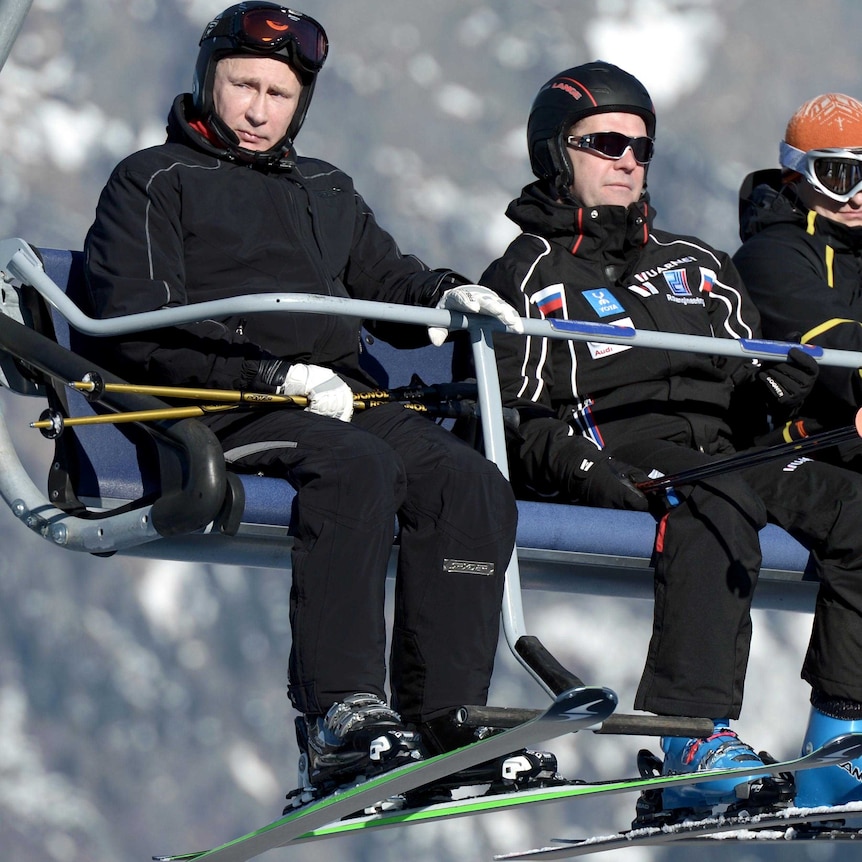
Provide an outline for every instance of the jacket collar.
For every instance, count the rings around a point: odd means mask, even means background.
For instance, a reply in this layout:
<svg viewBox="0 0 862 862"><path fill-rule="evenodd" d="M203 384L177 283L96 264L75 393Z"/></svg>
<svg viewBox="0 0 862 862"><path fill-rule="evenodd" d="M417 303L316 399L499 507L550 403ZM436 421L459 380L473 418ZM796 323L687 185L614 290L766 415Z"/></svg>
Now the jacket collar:
<svg viewBox="0 0 862 862"><path fill-rule="evenodd" d="M559 201L550 192L546 183L539 181L525 187L519 198L511 202L505 214L526 233L537 234L566 249L574 256L598 262L615 282L638 257L648 239L655 213L646 194L637 202L627 207L605 205L586 208L573 199Z"/></svg>
<svg viewBox="0 0 862 862"><path fill-rule="evenodd" d="M167 125L167 142L172 143L182 143L211 155L218 159L239 164L244 164L266 171L289 171L295 168L296 153L293 147L279 160L264 160L247 162L223 145L217 136L199 121L194 119L192 95L184 92L175 98L168 116Z"/></svg>

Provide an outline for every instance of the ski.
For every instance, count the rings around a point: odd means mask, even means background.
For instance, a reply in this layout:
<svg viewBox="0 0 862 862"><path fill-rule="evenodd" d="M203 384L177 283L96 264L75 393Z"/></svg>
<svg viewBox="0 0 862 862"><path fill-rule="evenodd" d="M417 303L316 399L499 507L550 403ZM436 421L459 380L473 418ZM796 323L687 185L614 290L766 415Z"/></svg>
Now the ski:
<svg viewBox="0 0 862 862"><path fill-rule="evenodd" d="M616 694L605 687L585 687L571 689L559 695L544 713L529 721L456 750L423 760L417 761L347 787L297 808L272 823L213 849L199 852L152 857L159 862L186 862L205 859L214 862L244 862L264 852L288 843L310 831L370 807L384 799L427 785L461 771L520 749L533 747L538 743L599 724L612 714L617 704Z"/></svg>
<svg viewBox="0 0 862 862"><path fill-rule="evenodd" d="M751 814L744 812L734 815L724 815L659 827L646 827L615 835L598 837L574 841L561 840L552 846L519 853L495 855L495 860L561 859L624 848L675 843L736 840L771 842L797 840L859 840L862 836L862 830L844 827L843 820L862 817L862 803L857 802L841 806L828 806L811 809L788 808L769 813Z"/></svg>
<svg viewBox="0 0 862 862"><path fill-rule="evenodd" d="M797 808L784 810L781 817L761 815L758 819L746 823L740 822L733 831L708 834L690 834L678 839L684 843L697 842L739 840L773 843L792 841L862 841L862 824L848 826L846 821L862 818L862 801L842 805L821 807L810 809Z"/></svg>
<svg viewBox="0 0 862 862"><path fill-rule="evenodd" d="M584 839L556 839L553 845L534 849L494 855L494 860L542 860L563 859L633 846L659 845L671 842L717 835L742 830L789 828L799 824L816 822L853 814L862 817L862 803L853 803L847 806L812 809L800 809L788 808L766 813L754 814L743 812L669 825L639 828L604 836L596 836ZM772 773L797 771L842 763L862 756L862 734L852 734L837 738L819 749L797 759L768 765L768 771ZM668 786L667 778L688 779L690 783L698 783L723 772L723 777L730 773L764 774L762 765L760 769L728 770L642 779L650 787Z"/></svg>
<svg viewBox="0 0 862 862"><path fill-rule="evenodd" d="M379 812L350 818L318 828L296 838L290 843L297 843L361 832L374 829L440 821L458 817L483 814L528 805L547 803L594 796L657 789L675 784L694 784L732 776L745 777L763 773L763 765L753 767L738 767L705 771L698 773L632 778L601 782L583 782L567 781L563 784L475 796L415 808ZM827 765L862 755L862 734L843 736L826 746L802 757L769 765L770 773L793 772Z"/></svg>

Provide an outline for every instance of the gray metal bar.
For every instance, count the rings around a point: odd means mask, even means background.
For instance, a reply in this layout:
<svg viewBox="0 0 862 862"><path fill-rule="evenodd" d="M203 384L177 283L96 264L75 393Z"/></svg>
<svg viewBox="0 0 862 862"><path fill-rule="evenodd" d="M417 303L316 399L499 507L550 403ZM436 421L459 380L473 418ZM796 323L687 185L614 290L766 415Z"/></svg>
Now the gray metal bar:
<svg viewBox="0 0 862 862"><path fill-rule="evenodd" d="M0 494L14 515L33 532L55 545L70 550L93 553L104 553L140 545L160 538L151 518L152 505L137 510L110 516L110 530L106 529L107 522L103 520L78 518L62 511L50 504L45 495L34 483L20 461L7 427L2 402L0 402L0 462L3 466L0 472Z"/></svg>
<svg viewBox="0 0 862 862"><path fill-rule="evenodd" d="M470 327L470 319L464 314L437 309L328 296L296 294L258 294L241 296L107 319L98 319L87 316L46 273L37 255L27 243L19 239L0 240L0 268L9 276L33 287L79 332L95 336L115 336L190 323L213 317L251 313L313 313L342 314L354 317L462 329Z"/></svg>
<svg viewBox="0 0 862 862"><path fill-rule="evenodd" d="M32 4L32 0L0 0L0 70L6 62Z"/></svg>
<svg viewBox="0 0 862 862"><path fill-rule="evenodd" d="M21 281L30 284L80 332L97 336L113 336L195 322L208 317L261 312L276 313L341 313L357 317L463 330L478 325L489 331L505 331L502 324L490 318L436 309L325 296L288 294L261 294L242 296L102 320L86 316L46 274L38 258L26 242L20 239L0 241L0 268ZM781 360L797 344L759 340L744 340L638 330L582 321L556 321L523 319L524 335L578 341L591 341L667 350L705 353L722 356L755 358L771 361ZM814 358L821 363L832 366L862 368L862 352L815 348Z"/></svg>
<svg viewBox="0 0 862 862"><path fill-rule="evenodd" d="M504 477L509 478L504 426L502 419L502 406L498 373L492 340L491 328L481 326L470 330L473 359L476 373L485 455L496 464ZM554 694L550 686L525 659L517 648L518 641L527 633L521 594L520 572L516 548L513 552L506 570L502 610L502 622L505 638L511 652L519 662L550 695Z"/></svg>

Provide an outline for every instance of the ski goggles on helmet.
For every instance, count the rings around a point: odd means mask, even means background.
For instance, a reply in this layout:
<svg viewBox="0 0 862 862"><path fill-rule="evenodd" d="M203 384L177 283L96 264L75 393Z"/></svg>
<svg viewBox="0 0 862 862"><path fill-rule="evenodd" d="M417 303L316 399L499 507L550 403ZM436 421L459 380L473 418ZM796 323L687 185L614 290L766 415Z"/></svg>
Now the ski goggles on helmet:
<svg viewBox="0 0 862 862"><path fill-rule="evenodd" d="M225 36L238 46L262 53L276 53L286 49L291 51L290 59L309 72L316 73L322 68L328 52L328 39L324 30L318 22L303 13L293 11L285 7L262 6L241 11L217 19L208 27L201 40Z"/></svg>
<svg viewBox="0 0 862 862"><path fill-rule="evenodd" d="M782 141L780 149L780 164L784 167L802 174L815 190L836 201L844 203L848 201L862 190L862 149L830 148L802 151Z"/></svg>
<svg viewBox="0 0 862 862"><path fill-rule="evenodd" d="M577 136L570 136L566 138L566 145L573 148L592 150L612 159L618 160L624 156L626 149L631 149L633 155L638 164L645 165L650 162L654 154L654 140L649 137L630 137L618 132L598 132Z"/></svg>

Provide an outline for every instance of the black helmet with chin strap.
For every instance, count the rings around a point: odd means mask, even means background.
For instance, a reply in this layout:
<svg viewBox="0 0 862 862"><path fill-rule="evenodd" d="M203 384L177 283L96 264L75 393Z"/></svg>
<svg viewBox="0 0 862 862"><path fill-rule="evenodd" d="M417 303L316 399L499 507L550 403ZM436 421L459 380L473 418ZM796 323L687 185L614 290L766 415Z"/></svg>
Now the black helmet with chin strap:
<svg viewBox="0 0 862 862"><path fill-rule="evenodd" d="M593 114L614 112L631 113L641 116L645 122L647 135L651 138L655 137L656 118L653 104L648 92L638 79L616 66L602 61L596 61L560 72L551 79L541 88L534 101L530 112L527 131L529 154L532 170L538 178L548 180L561 196L567 192L573 180L572 162L567 151L566 138L572 125L582 118Z"/></svg>
<svg viewBox="0 0 862 862"><path fill-rule="evenodd" d="M317 74L323 66L328 50L328 39L321 25L307 15L265 0L250 0L228 7L207 25L200 40L200 47L195 68L192 101L196 113L218 137L229 151L244 161L271 162L280 160L290 148L304 120L313 91ZM278 58L288 63L300 78L302 89L296 110L285 136L275 145L263 153L242 148L237 137L222 121L214 111L213 86L216 65L221 58L236 55Z"/></svg>

